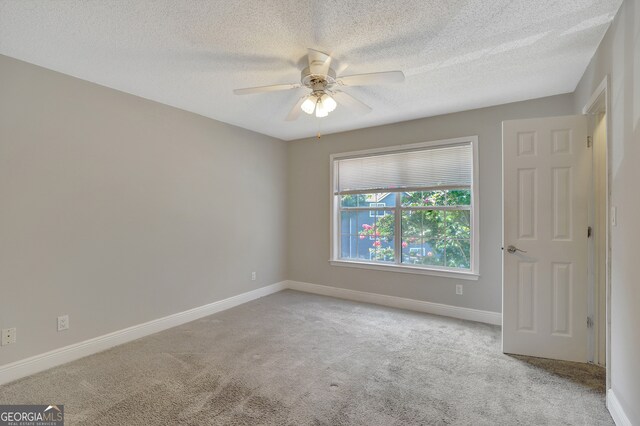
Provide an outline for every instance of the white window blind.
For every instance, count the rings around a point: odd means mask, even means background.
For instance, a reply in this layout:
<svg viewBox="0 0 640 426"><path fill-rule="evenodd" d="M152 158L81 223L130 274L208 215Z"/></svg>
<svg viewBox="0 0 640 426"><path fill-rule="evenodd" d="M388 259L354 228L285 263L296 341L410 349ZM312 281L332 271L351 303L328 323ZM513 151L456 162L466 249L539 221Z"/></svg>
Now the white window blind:
<svg viewBox="0 0 640 426"><path fill-rule="evenodd" d="M471 143L425 148L416 150L367 156L363 157L336 159L335 170L337 174L336 189L336 194L356 192L429 188L448 187L467 187L472 185L472 177L473 157Z"/></svg>

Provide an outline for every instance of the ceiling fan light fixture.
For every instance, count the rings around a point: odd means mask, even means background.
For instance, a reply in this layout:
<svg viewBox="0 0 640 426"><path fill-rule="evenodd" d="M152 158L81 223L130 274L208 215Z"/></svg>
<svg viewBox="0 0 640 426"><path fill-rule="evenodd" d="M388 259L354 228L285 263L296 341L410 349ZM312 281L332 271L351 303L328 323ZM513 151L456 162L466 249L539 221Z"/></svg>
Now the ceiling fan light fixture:
<svg viewBox="0 0 640 426"><path fill-rule="evenodd" d="M321 98L321 101L324 108L327 112L331 112L335 110L337 106L337 102L329 95L325 93Z"/></svg>
<svg viewBox="0 0 640 426"><path fill-rule="evenodd" d="M325 105L323 101L324 96L322 96L318 98L318 99L316 107L315 114L317 118L320 118L328 116L329 112L328 108Z"/></svg>
<svg viewBox="0 0 640 426"><path fill-rule="evenodd" d="M315 108L316 108L317 99L314 95L309 95L301 105L301 109L306 113L309 114L313 114Z"/></svg>

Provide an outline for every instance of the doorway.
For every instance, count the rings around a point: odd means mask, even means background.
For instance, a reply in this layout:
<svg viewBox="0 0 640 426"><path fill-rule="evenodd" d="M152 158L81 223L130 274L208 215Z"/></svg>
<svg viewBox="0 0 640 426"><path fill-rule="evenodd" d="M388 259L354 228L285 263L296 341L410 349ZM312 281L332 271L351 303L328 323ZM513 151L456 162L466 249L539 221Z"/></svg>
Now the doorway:
<svg viewBox="0 0 640 426"><path fill-rule="evenodd" d="M609 78L606 76L594 92L582 111L588 118L588 130L592 143L592 185L589 214L593 229L593 238L589 240L590 266L589 316L593 321L593 326L589 334L589 361L607 368L607 389L610 389L610 300L611 252L610 227L615 224L615 210L611 210L610 201L611 194L610 183L610 149L609 142L608 103Z"/></svg>
<svg viewBox="0 0 640 426"><path fill-rule="evenodd" d="M503 125L503 352L593 363L607 368L607 389L610 389L610 227L615 225L615 210L610 210L610 195L608 117L608 77L604 78L583 109L583 115L506 121Z"/></svg>

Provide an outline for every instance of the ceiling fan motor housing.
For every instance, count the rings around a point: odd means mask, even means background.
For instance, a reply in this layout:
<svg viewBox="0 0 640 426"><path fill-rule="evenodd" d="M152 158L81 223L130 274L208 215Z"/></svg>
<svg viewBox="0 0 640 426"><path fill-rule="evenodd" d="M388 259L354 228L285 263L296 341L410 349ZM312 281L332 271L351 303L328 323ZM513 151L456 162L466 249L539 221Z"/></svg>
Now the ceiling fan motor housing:
<svg viewBox="0 0 640 426"><path fill-rule="evenodd" d="M328 67L327 74L319 74L311 72L311 67L305 67L301 72L301 83L305 86L315 91L320 90L327 89L336 84L336 74L334 70Z"/></svg>

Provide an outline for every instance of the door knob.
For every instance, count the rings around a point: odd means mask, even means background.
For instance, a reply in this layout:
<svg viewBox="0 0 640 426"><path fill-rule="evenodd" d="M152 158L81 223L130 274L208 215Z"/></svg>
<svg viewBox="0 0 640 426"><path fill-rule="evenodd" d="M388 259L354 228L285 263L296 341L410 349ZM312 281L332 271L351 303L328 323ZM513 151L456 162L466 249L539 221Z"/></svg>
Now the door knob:
<svg viewBox="0 0 640 426"><path fill-rule="evenodd" d="M507 252L511 254L513 254L517 252L527 253L526 251L519 249L516 247L512 245L509 245L507 248Z"/></svg>

